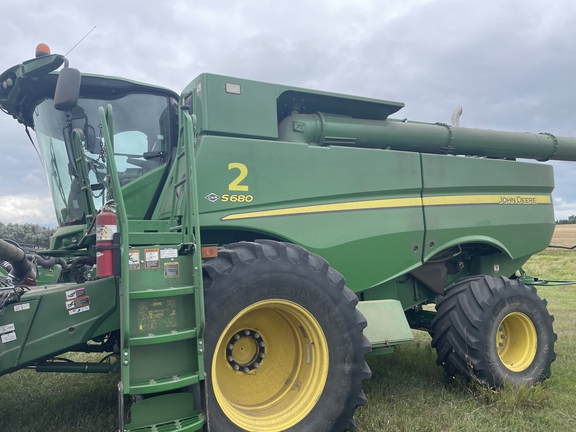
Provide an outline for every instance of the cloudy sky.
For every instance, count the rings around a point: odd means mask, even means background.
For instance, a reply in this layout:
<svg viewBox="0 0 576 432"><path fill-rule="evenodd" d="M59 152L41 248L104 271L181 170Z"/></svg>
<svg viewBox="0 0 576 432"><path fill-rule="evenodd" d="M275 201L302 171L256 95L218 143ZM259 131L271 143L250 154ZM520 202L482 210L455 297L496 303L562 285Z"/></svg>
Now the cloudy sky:
<svg viewBox="0 0 576 432"><path fill-rule="evenodd" d="M98 1L22 0L0 3L4 40L0 47L0 69L6 69L33 56L37 43L46 42L55 53L65 54L95 26L94 31L68 55L71 66L86 72L120 76L170 88L179 93L193 78L204 71L297 86L403 102L407 105L394 117L433 122L450 122L451 112L463 105L461 126L514 131L549 132L562 136L576 136L576 1L512 0L325 0L258 1L254 0L170 1L134 0ZM21 125L5 115L0 116L0 182L0 222L56 224L43 168ZM576 214L576 192L572 186L576 176L576 163L556 163L556 219Z"/></svg>

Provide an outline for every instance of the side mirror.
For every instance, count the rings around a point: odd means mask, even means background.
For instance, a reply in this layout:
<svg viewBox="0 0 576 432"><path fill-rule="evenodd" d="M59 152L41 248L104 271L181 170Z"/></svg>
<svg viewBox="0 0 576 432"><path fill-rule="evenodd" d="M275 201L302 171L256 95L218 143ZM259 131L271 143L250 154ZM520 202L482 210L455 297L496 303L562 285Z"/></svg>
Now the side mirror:
<svg viewBox="0 0 576 432"><path fill-rule="evenodd" d="M79 98L81 79L81 75L79 70L69 67L65 67L60 71L56 86L54 98L54 106L57 110L64 111L68 111L76 106Z"/></svg>

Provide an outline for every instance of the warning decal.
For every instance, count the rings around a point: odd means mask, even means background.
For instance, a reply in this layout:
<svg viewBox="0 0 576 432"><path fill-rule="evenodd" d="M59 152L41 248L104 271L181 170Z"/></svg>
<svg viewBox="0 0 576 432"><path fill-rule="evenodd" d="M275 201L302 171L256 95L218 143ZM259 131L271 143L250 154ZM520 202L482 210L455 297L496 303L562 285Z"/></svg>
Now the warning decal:
<svg viewBox="0 0 576 432"><path fill-rule="evenodd" d="M66 309L70 310L71 309L79 308L87 305L90 304L90 300L88 296L84 296L79 298L67 301L66 302Z"/></svg>
<svg viewBox="0 0 576 432"><path fill-rule="evenodd" d="M145 249L145 267L146 269L155 268L159 268L159 249Z"/></svg>
<svg viewBox="0 0 576 432"><path fill-rule="evenodd" d="M132 270L139 270L140 268L140 259L139 250L130 250L128 255L129 259L129 269Z"/></svg>
<svg viewBox="0 0 576 432"><path fill-rule="evenodd" d="M85 286L80 288L77 288L73 290L66 291L66 300L71 300L80 297L85 296L86 292Z"/></svg>

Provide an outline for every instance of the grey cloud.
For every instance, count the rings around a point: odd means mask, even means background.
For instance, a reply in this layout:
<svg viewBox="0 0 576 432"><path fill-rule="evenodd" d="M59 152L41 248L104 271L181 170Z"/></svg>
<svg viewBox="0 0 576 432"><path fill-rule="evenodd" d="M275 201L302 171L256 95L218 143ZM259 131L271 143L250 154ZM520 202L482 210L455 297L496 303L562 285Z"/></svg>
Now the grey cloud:
<svg viewBox="0 0 576 432"><path fill-rule="evenodd" d="M2 16L11 16L4 28L10 42L0 46L0 56L5 68L32 56L37 42L48 42L56 52L65 53L93 27L98 26L69 56L72 65L85 72L122 76L171 88L178 92L199 73L206 71L253 79L404 102L407 106L396 115L416 120L448 122L454 109L462 104L464 111L461 121L462 126L518 131L545 132L576 137L574 98L576 93L576 28L573 24L576 3L523 0L474 2L453 0L421 1L296 1L287 2L246 0L201 2L181 1L152 2L128 1L74 2L59 0L50 2L50 8L41 0L23 0L17 4L1 4ZM44 178L42 168L21 127L6 116L0 116L0 150L4 161L18 160L22 163L4 163L1 179L13 179L10 185L20 192L47 194L38 183ZM569 203L576 202L576 194L570 186L576 165L555 163L557 189L554 195ZM33 176L21 182L26 172Z"/></svg>

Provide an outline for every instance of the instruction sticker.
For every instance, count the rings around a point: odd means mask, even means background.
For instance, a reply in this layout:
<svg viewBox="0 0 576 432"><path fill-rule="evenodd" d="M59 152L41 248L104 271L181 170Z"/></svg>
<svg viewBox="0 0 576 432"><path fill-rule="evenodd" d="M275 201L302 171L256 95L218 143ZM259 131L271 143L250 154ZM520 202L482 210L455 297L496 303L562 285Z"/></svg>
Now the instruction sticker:
<svg viewBox="0 0 576 432"><path fill-rule="evenodd" d="M80 287L82 288L77 288L73 290L66 291L66 300L72 300L86 295L86 291L85 287Z"/></svg>
<svg viewBox="0 0 576 432"><path fill-rule="evenodd" d="M156 332L165 332L173 330L178 325L177 308L177 303L175 299L155 299L149 300L138 301L138 331L145 333Z"/></svg>
<svg viewBox="0 0 576 432"><path fill-rule="evenodd" d="M69 309L74 309L83 307L90 304L90 300L88 296L83 297L72 300L66 301L66 309L71 310Z"/></svg>
<svg viewBox="0 0 576 432"><path fill-rule="evenodd" d="M140 259L139 250L130 250L129 253L129 269L132 270L139 270L140 268Z"/></svg>
<svg viewBox="0 0 576 432"><path fill-rule="evenodd" d="M78 313L84 312L90 310L90 308L89 306L85 306L83 307L69 310L69 315L74 315Z"/></svg>
<svg viewBox="0 0 576 432"><path fill-rule="evenodd" d="M113 235L118 232L117 231L117 226L115 225L98 225L96 229L96 240L99 241L112 241L113 239Z"/></svg>
<svg viewBox="0 0 576 432"><path fill-rule="evenodd" d="M15 329L15 327L14 323L13 323L2 326L0 326L0 334L2 334L14 331Z"/></svg>
<svg viewBox="0 0 576 432"><path fill-rule="evenodd" d="M13 330L12 332L4 334L3 333L0 337L3 344L8 342L13 341L17 339L16 334Z"/></svg>
<svg viewBox="0 0 576 432"><path fill-rule="evenodd" d="M179 263L177 262L166 262L168 263L164 263L164 274L165 278L178 277L179 275Z"/></svg>
<svg viewBox="0 0 576 432"><path fill-rule="evenodd" d="M145 267L146 269L155 268L159 268L159 249L145 249Z"/></svg>
<svg viewBox="0 0 576 432"><path fill-rule="evenodd" d="M14 310L15 312L20 311L26 310L30 309L30 303L26 303L22 304L14 305Z"/></svg>
<svg viewBox="0 0 576 432"><path fill-rule="evenodd" d="M177 249L173 248L168 248L166 249L162 249L160 252L160 258L163 259L173 258L177 258L178 254L178 253Z"/></svg>
<svg viewBox="0 0 576 432"><path fill-rule="evenodd" d="M15 326L14 323L13 323L2 326L0 326L0 337L1 341L3 344L11 341L16 340Z"/></svg>

